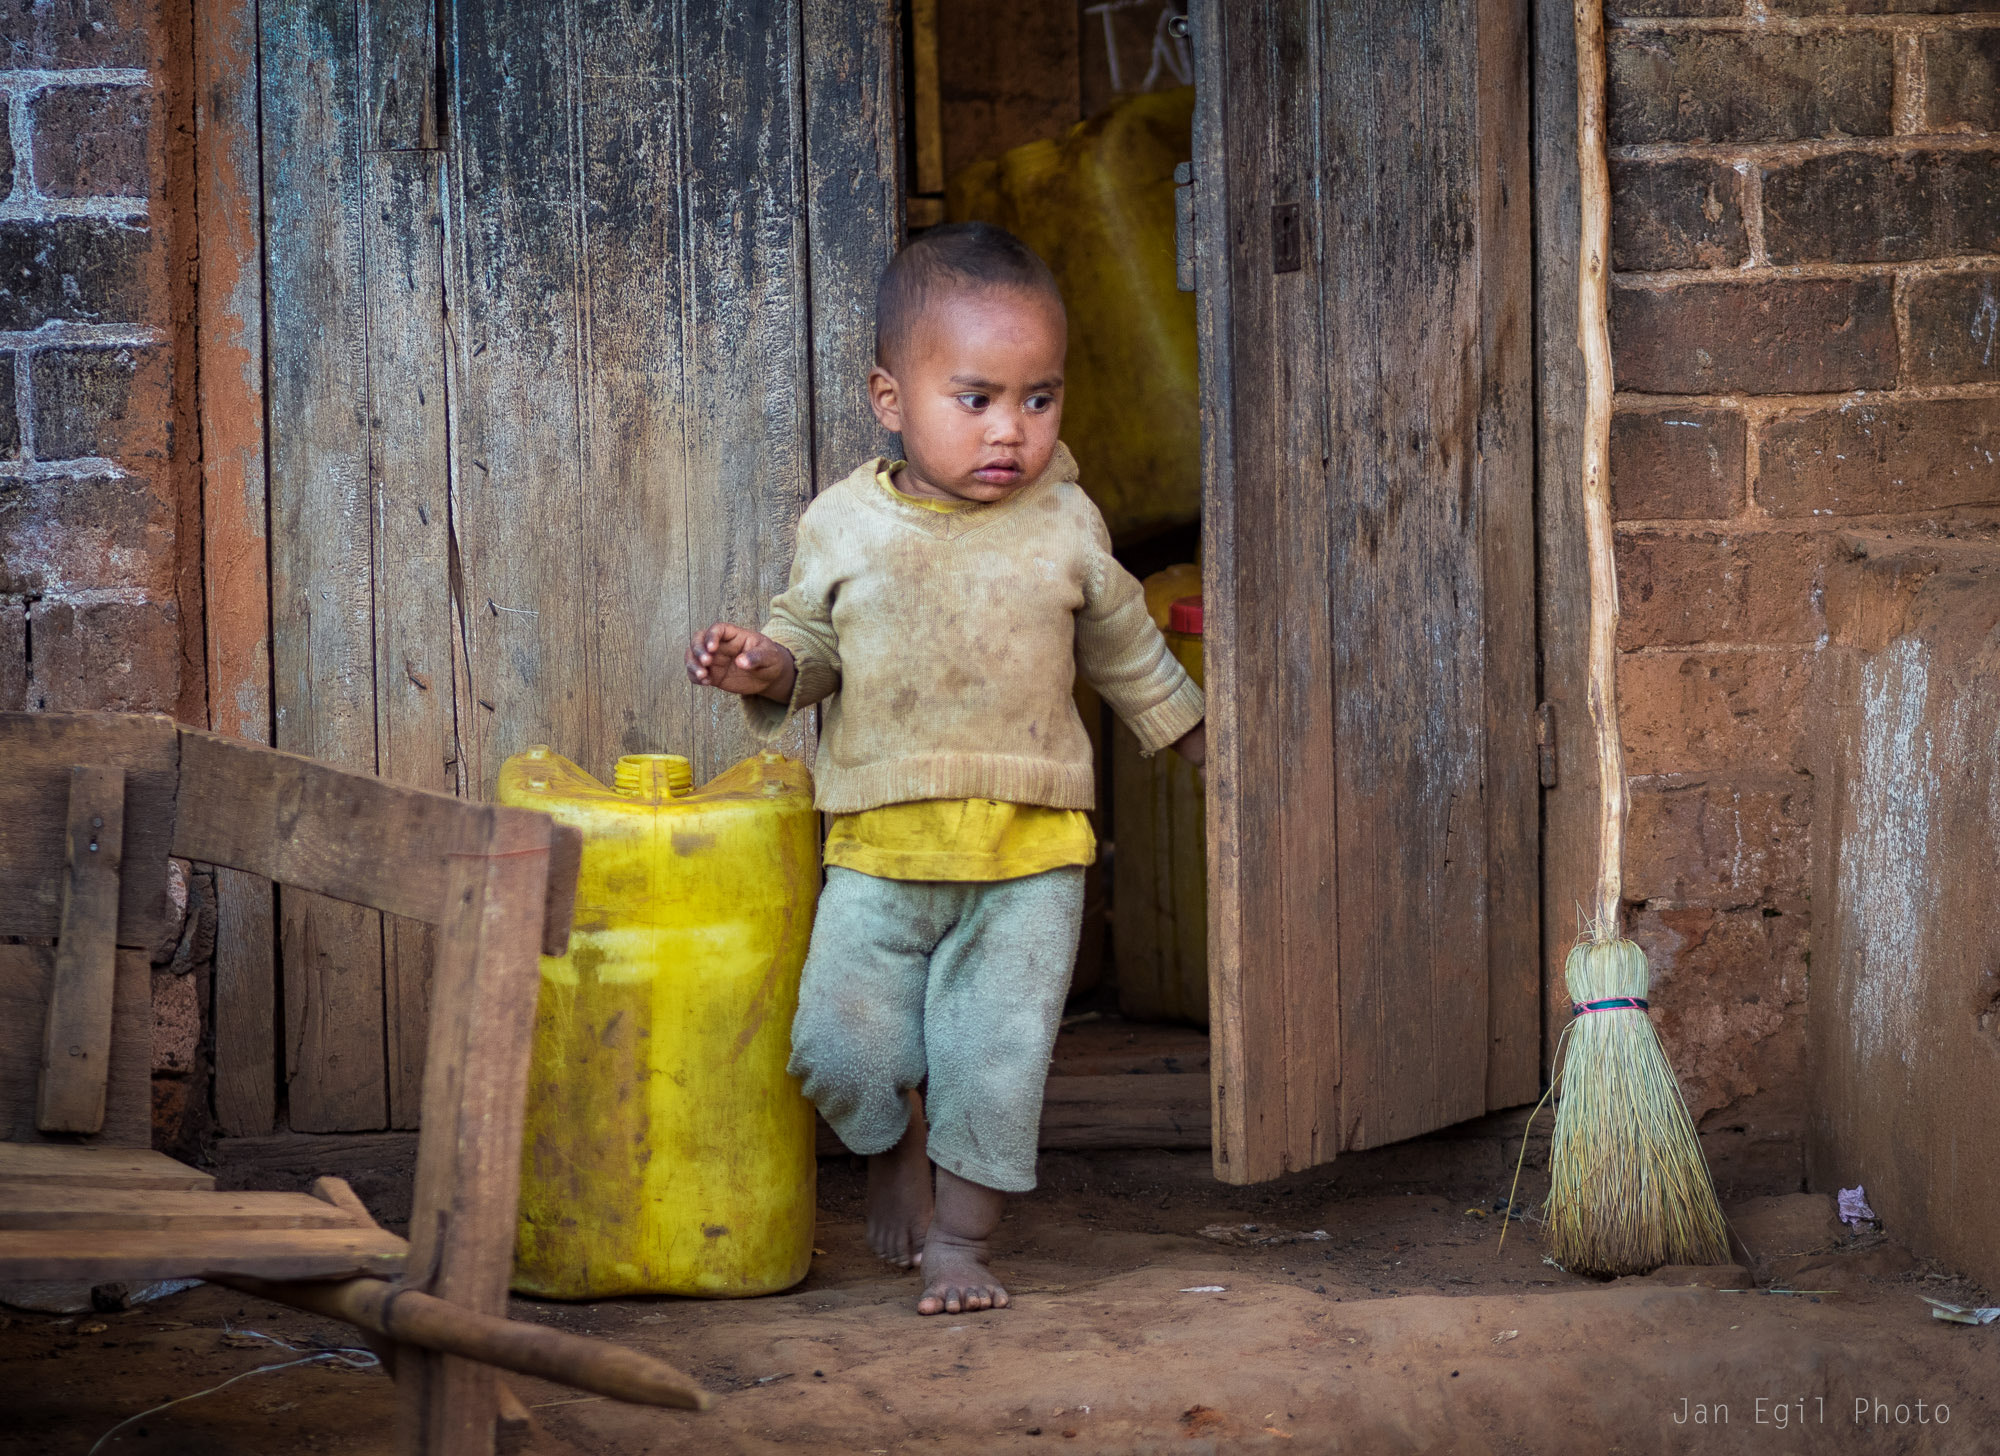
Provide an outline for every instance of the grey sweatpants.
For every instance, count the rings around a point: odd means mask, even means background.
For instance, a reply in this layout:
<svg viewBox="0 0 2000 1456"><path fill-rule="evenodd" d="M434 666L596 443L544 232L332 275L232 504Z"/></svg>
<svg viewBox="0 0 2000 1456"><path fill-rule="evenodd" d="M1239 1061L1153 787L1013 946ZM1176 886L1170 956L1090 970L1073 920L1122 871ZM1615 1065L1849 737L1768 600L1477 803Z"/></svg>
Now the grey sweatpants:
<svg viewBox="0 0 2000 1456"><path fill-rule="evenodd" d="M1041 1106L1051 1051L1074 965L1084 894L1084 870L1074 866L998 882L897 881L830 866L819 901L793 1029L790 1070L850 1151L877 1154L896 1145L908 1123L907 1089L927 1083L928 1154L939 1167L988 1188L1018 1193L1033 1188Z"/></svg>

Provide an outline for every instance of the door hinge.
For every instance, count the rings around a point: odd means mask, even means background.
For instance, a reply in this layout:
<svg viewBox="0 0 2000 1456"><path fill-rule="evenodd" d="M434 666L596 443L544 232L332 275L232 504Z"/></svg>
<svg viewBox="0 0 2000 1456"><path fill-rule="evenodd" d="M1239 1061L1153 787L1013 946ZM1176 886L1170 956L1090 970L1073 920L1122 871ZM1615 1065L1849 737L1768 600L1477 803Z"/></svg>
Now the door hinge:
<svg viewBox="0 0 2000 1456"><path fill-rule="evenodd" d="M1537 748L1539 785L1543 788L1555 788L1558 783L1558 755L1555 708L1551 702L1543 702L1537 707L1535 719L1535 739Z"/></svg>
<svg viewBox="0 0 2000 1456"><path fill-rule="evenodd" d="M1194 292L1196 288L1195 255L1195 202L1191 163L1178 163L1174 170L1175 194L1175 245L1177 290L1184 292Z"/></svg>

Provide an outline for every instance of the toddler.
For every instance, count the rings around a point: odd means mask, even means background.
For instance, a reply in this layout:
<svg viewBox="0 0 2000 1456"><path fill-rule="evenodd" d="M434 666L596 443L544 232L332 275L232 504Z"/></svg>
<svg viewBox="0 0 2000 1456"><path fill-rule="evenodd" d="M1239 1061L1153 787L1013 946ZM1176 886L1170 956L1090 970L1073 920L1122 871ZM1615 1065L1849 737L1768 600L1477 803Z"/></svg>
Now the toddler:
<svg viewBox="0 0 2000 1456"><path fill-rule="evenodd" d="M1112 558L1108 532L1059 436L1067 338L1064 306L1047 266L1011 233L980 222L931 229L895 256L880 281L870 399L879 422L901 436L904 461L870 460L818 497L803 515L788 586L761 632L719 623L693 640L686 661L691 680L740 695L760 733L773 736L790 714L826 702L815 772L817 806L829 815L825 876L793 1030L791 1070L847 1147L869 1157L868 1237L877 1254L924 1275L921 1315L1006 1307L1009 1297L987 1267L1005 1193L1033 1188L1043 1084L1078 945L1094 788L1092 748L1072 696L1079 670L1152 753L1171 744L1197 765L1203 760L1203 699L1150 620L1139 583Z"/></svg>

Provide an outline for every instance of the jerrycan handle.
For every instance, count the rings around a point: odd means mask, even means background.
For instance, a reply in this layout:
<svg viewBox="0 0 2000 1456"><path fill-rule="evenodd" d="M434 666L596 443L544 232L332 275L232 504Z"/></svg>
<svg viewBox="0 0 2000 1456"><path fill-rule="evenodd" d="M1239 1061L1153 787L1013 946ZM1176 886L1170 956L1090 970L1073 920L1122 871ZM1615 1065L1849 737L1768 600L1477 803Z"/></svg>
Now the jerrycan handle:
<svg viewBox="0 0 2000 1456"><path fill-rule="evenodd" d="M620 757L615 764L614 789L621 795L657 801L685 796L692 791L692 762L684 756L668 754L631 754Z"/></svg>

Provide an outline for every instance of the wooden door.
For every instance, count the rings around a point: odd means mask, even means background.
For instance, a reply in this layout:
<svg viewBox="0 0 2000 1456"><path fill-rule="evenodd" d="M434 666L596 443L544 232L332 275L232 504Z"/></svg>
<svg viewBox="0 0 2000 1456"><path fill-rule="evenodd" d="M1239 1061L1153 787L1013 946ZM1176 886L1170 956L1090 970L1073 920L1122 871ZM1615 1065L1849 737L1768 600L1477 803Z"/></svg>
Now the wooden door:
<svg viewBox="0 0 2000 1456"><path fill-rule="evenodd" d="M894 0L568 0L537 6L507 0L263 0L259 14L275 743L425 788L485 797L507 755L542 741L604 777L627 751L682 751L706 777L753 748L734 704L686 684L680 660L690 632L718 617L757 621L787 572L795 520L813 493L879 446L861 384L872 350L873 283L900 236L898 37ZM240 1037L217 1049L218 1079L280 1079L294 1132L415 1126L431 951L426 928L292 892L279 908L283 1048Z"/></svg>
<svg viewBox="0 0 2000 1456"><path fill-rule="evenodd" d="M1211 991L1217 1173L1228 1182L1252 1182L1530 1100L1538 1093L1539 1007L1527 26L1523 0L1198 0L1191 13L1198 88L1194 173L1205 458L1205 550L1210 708Z"/></svg>

